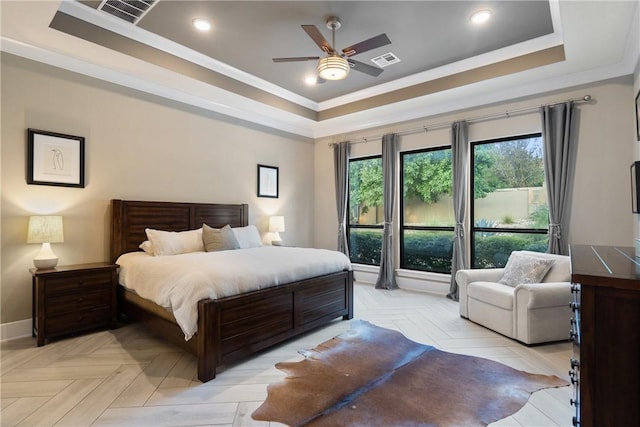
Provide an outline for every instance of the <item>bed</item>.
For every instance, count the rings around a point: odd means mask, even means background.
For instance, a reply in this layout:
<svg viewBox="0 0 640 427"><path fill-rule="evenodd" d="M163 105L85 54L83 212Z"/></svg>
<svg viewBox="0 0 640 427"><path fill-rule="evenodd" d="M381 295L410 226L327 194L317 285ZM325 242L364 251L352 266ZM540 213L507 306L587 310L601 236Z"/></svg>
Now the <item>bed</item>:
<svg viewBox="0 0 640 427"><path fill-rule="evenodd" d="M200 300L197 304L197 333L187 341L171 312L123 287L118 287L118 311L129 319L142 323L169 341L197 356L197 376L200 381L206 382L214 378L219 367L245 358L257 352L330 322L339 317L345 320L353 318L353 274L349 269L224 298ZM192 230L201 227L203 223L218 228L228 224L232 227L243 227L248 225L248 204L222 204L113 200L111 203L110 257L113 263L123 254L140 250L139 246L146 238L145 228L172 231Z"/></svg>

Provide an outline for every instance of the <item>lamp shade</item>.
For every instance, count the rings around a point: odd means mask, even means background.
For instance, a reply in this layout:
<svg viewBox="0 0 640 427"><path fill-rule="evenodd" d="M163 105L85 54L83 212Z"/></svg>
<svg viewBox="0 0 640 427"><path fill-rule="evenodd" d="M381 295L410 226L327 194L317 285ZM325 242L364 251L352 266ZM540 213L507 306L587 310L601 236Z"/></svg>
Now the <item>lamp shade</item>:
<svg viewBox="0 0 640 427"><path fill-rule="evenodd" d="M269 230L272 234L271 244L274 246L282 246L282 240L278 232L285 232L284 216L271 216L269 219Z"/></svg>
<svg viewBox="0 0 640 427"><path fill-rule="evenodd" d="M63 229L63 223L62 216L30 216L29 221L27 243L57 243L64 242Z"/></svg>
<svg viewBox="0 0 640 427"><path fill-rule="evenodd" d="M350 70L350 66L347 60L337 55L333 55L321 58L318 63L317 70L320 77L326 80L340 80L346 78Z"/></svg>
<svg viewBox="0 0 640 427"><path fill-rule="evenodd" d="M284 216L271 216L269 220L269 231L272 232L284 232L285 230Z"/></svg>
<svg viewBox="0 0 640 427"><path fill-rule="evenodd" d="M37 269L47 269L55 267L58 262L58 258L52 250L50 243L58 243L64 241L63 232L63 225L62 216L31 216L29 220L27 243L43 243L40 252L33 261L34 265Z"/></svg>

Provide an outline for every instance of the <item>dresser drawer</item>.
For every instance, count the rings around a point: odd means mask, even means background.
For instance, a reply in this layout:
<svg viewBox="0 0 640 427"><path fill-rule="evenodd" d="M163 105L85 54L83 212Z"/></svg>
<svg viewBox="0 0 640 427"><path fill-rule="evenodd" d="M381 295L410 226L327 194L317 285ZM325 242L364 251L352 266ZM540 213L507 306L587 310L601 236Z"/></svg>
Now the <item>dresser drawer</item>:
<svg viewBox="0 0 640 427"><path fill-rule="evenodd" d="M47 298L45 306L45 316L53 316L73 312L77 313L99 308L109 308L111 294L109 288L95 292L79 292L55 296Z"/></svg>
<svg viewBox="0 0 640 427"><path fill-rule="evenodd" d="M106 327L109 325L110 319L109 306L103 308L81 312L70 313L63 315L48 317L46 324L46 334L49 336L65 334L93 328Z"/></svg>
<svg viewBox="0 0 640 427"><path fill-rule="evenodd" d="M46 279L45 295L48 297L54 295L80 291L87 292L101 290L108 290L112 286L111 281L111 272L107 271L98 271L68 276L52 277Z"/></svg>

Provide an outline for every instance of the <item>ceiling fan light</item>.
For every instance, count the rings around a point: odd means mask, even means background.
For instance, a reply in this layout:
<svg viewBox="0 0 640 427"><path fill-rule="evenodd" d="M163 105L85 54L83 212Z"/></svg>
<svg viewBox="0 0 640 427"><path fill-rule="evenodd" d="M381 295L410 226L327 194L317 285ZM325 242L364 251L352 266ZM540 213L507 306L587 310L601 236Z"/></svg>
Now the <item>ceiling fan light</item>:
<svg viewBox="0 0 640 427"><path fill-rule="evenodd" d="M320 59L318 63L317 69L319 77L326 80L340 80L346 78L350 70L350 66L347 60L339 56L332 55Z"/></svg>

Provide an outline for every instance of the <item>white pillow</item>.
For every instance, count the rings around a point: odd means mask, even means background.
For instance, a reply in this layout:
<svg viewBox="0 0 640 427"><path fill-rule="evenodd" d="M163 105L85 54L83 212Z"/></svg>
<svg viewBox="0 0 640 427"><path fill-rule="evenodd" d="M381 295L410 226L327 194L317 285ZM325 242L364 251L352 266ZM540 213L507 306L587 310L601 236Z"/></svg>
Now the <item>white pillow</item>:
<svg viewBox="0 0 640 427"><path fill-rule="evenodd" d="M202 239L202 228L180 232L171 232L146 228L145 231L148 239L151 243L153 247L153 254L156 256L174 255L199 251L204 251L204 247Z"/></svg>
<svg viewBox="0 0 640 427"><path fill-rule="evenodd" d="M143 250L146 253L153 256L154 255L153 246L149 240L145 240L144 242L139 245L139 248Z"/></svg>
<svg viewBox="0 0 640 427"><path fill-rule="evenodd" d="M232 228L241 249L251 248L258 247L262 246L262 244L259 233L255 225L250 225L243 227L238 227Z"/></svg>
<svg viewBox="0 0 640 427"><path fill-rule="evenodd" d="M504 270L503 277L497 282L505 285L515 287L520 284L540 283L554 263L554 259L543 259L536 257L527 255L514 251L510 255Z"/></svg>

